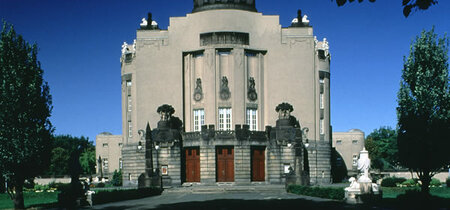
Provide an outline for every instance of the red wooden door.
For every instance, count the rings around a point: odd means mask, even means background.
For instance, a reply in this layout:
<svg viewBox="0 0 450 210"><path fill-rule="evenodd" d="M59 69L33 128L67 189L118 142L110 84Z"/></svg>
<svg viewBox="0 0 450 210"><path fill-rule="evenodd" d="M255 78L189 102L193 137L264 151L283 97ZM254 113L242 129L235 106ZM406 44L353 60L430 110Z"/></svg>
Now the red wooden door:
<svg viewBox="0 0 450 210"><path fill-rule="evenodd" d="M186 182L200 182L200 157L199 148L186 148L185 150L186 164Z"/></svg>
<svg viewBox="0 0 450 210"><path fill-rule="evenodd" d="M217 182L233 182L234 180L234 148L230 147L219 147L216 152L217 154L217 172L216 170L217 178Z"/></svg>
<svg viewBox="0 0 450 210"><path fill-rule="evenodd" d="M252 151L252 181L264 181L265 179L265 149L263 148L253 148Z"/></svg>

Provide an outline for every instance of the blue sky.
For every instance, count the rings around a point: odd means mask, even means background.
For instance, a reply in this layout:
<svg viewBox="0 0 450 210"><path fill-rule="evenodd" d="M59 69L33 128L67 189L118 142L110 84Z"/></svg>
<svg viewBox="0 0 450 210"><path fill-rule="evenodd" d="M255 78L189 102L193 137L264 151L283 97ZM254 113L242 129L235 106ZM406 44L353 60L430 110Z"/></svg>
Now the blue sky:
<svg viewBox="0 0 450 210"><path fill-rule="evenodd" d="M37 43L39 47L38 57L45 72L44 78L49 84L53 98L53 111L51 120L56 129L55 134L85 135L92 141L99 132L107 131L116 134L122 134L121 119L120 52L123 41L132 42L141 19L151 12L161 28L166 29L169 23L169 17L184 16L192 10L192 0L65 0L0 0L0 18L14 24L16 31L31 43ZM329 40L331 49L331 121L334 131L346 131L352 128L359 128L368 134L381 126L396 127L396 102L404 56L408 54L410 44L422 29L430 30L435 25L435 32L441 35L450 30L450 1L440 0L438 6L432 6L429 10L415 12L406 19L402 13L401 0L379 0L375 3L368 2L348 4L339 8L333 0L279 0L275 1L263 0L256 0L258 12L268 15L280 15L280 24L287 28L299 9L309 16L315 34L320 41L325 37Z"/></svg>

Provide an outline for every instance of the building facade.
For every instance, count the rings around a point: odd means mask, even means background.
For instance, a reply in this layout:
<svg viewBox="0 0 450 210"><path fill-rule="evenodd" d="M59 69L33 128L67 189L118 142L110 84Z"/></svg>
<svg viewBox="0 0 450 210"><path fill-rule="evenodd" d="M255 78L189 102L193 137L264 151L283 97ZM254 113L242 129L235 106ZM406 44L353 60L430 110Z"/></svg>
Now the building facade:
<svg viewBox="0 0 450 210"><path fill-rule="evenodd" d="M360 151L362 151L364 147L365 143L365 136L364 132L358 129L352 129L347 132L333 132L332 145L336 150L338 154L337 160L340 161L342 160L344 163L349 175L357 174L356 169L357 171L357 161L359 158Z"/></svg>
<svg viewBox="0 0 450 210"><path fill-rule="evenodd" d="M123 146L122 135L113 135L107 132L103 132L96 136L96 160L97 158L96 170L97 174L102 177L108 177L110 180L115 170L119 171L123 167L122 160L122 153L121 151Z"/></svg>
<svg viewBox="0 0 450 210"><path fill-rule="evenodd" d="M194 0L193 12L183 17L171 17L168 29L160 29L152 18L143 19L133 44L123 43L121 61L122 89L123 145L122 151L124 184L135 185L148 166L148 141L144 138L147 122L152 129L151 162L162 173L165 183L173 186L188 182L211 184L219 182L246 183L258 182L271 183L284 183L290 169L298 174L307 174L311 183L327 183L331 182L330 161L331 140L330 111L330 58L328 41L317 41L307 18L299 13L290 27L282 28L279 22L279 16L259 14L253 0L217 1ZM178 134L168 123L176 115L184 123ZM173 115L156 111L163 104L169 104L177 111ZM283 102L288 102L295 110L276 109ZM300 123L289 123L289 116L295 116Z"/></svg>

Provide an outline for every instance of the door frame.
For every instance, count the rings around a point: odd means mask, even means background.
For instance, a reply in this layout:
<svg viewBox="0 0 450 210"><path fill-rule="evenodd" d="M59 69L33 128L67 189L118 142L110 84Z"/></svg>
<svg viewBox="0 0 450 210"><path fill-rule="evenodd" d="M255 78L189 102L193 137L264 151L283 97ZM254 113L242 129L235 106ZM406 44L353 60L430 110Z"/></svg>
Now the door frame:
<svg viewBox="0 0 450 210"><path fill-rule="evenodd" d="M200 147L196 146L194 147L184 147L183 150L184 162L183 160L184 172L183 174L184 182L192 183L190 182L201 182L201 173L200 153ZM190 181L186 180L188 179L187 175L189 168L188 170L187 163L187 158L188 160L186 153L189 150L193 150L193 149L198 151L197 158L198 156L198 163L197 161L198 167L198 181Z"/></svg>
<svg viewBox="0 0 450 210"><path fill-rule="evenodd" d="M216 164L216 182L234 182L235 180L235 153L234 146L216 146L215 150ZM231 163L233 164L232 171L232 181L230 176L225 178L230 178L230 180L224 181L219 181L219 150L223 150L224 149L231 149L232 151L233 162ZM227 168L227 165L224 167Z"/></svg>
<svg viewBox="0 0 450 210"><path fill-rule="evenodd" d="M264 182L268 179L266 179L267 175L266 167L267 165L267 159L266 146L251 146L250 149L250 178L251 182ZM253 175L254 171L253 170L254 159L253 154L255 150L261 150L263 151L264 159L264 167L263 171L264 175L263 180L259 180L255 181L252 179L254 178Z"/></svg>

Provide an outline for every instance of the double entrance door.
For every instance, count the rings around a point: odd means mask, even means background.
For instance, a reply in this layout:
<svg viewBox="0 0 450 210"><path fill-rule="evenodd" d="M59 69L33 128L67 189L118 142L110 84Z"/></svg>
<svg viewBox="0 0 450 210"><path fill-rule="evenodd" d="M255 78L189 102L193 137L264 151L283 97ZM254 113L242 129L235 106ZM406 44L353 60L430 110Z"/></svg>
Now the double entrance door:
<svg viewBox="0 0 450 210"><path fill-rule="evenodd" d="M185 148L185 153L186 169L185 167L186 175L186 182L200 182L200 154L198 146L197 148Z"/></svg>
<svg viewBox="0 0 450 210"><path fill-rule="evenodd" d="M234 148L232 147L217 147L216 150L216 174L217 182L234 182Z"/></svg>

